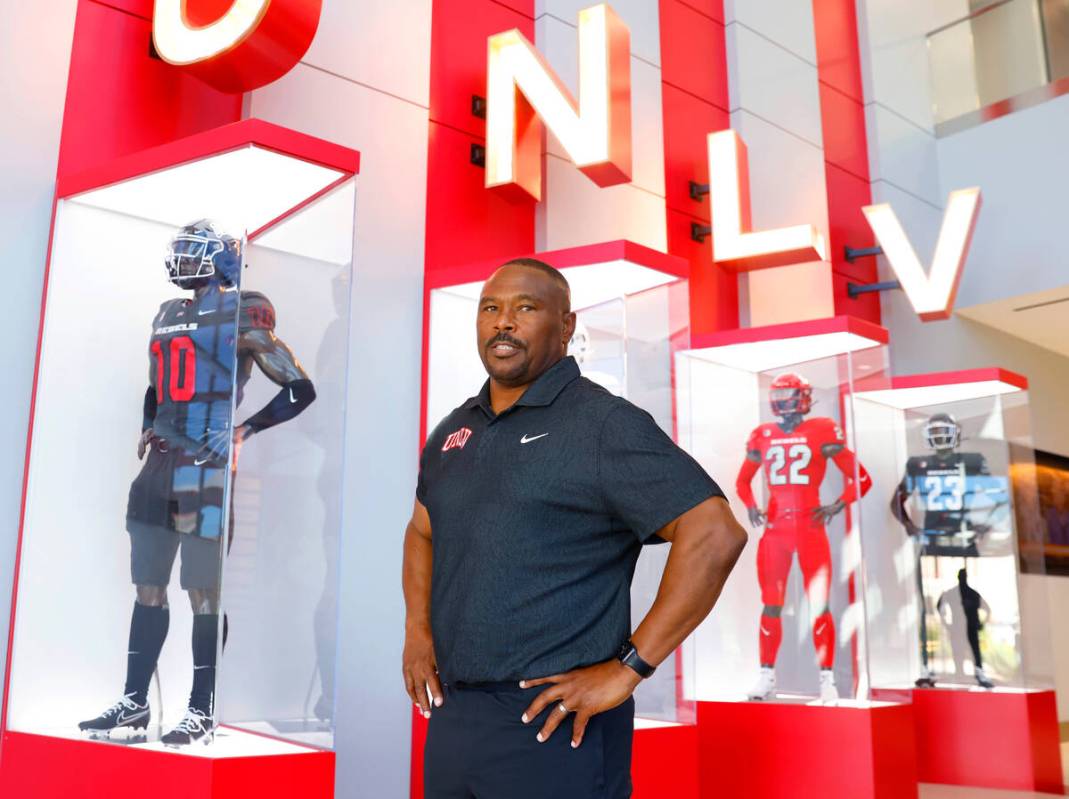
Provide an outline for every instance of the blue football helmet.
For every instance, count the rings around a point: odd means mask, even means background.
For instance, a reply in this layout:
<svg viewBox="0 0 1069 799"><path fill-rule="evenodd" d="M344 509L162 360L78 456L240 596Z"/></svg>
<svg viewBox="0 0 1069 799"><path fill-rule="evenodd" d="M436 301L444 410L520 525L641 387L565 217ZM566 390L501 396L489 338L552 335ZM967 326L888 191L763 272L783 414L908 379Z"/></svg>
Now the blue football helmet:
<svg viewBox="0 0 1069 799"><path fill-rule="evenodd" d="M170 281L182 289L192 289L209 281L217 281L227 286L236 287L240 281L241 261L241 246L239 241L226 234L219 234L209 220L201 219L182 227L171 241L165 259L165 263Z"/></svg>

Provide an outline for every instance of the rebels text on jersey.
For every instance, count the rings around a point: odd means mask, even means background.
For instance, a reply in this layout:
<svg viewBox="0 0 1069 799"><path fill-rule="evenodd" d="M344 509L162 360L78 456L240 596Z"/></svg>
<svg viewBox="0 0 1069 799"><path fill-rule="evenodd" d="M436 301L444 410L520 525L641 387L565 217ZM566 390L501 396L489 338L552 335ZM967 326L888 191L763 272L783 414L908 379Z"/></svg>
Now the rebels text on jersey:
<svg viewBox="0 0 1069 799"><path fill-rule="evenodd" d="M237 388L239 401L243 384L248 378L247 370L238 370L238 341L242 333L257 328L270 329L274 328L274 310L269 300L257 292L209 291L193 299L176 299L163 303L154 320L149 346L150 380L156 391L157 408L152 424L155 435L194 453L214 434L230 430L232 423L232 394Z"/></svg>
<svg viewBox="0 0 1069 799"><path fill-rule="evenodd" d="M812 510L821 505L820 488L825 476L828 460L834 460L844 476L845 485L841 500L848 504L859 495L854 477L856 469L861 483L861 495L872 485L868 474L858 463L852 451L846 448L842 431L832 418L818 417L805 420L789 432L774 422L762 424L751 433L747 443L747 458L737 480L737 492L747 507L757 507L750 483L759 468L763 469L769 492L768 516L770 520L797 515L799 519L808 522Z"/></svg>

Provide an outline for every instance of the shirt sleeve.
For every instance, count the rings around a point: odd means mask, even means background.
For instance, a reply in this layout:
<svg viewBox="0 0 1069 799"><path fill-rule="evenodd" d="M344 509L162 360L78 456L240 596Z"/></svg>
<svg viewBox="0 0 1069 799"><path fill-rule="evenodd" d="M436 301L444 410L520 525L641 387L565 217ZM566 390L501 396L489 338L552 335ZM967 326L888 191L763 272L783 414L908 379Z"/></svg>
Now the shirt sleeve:
<svg viewBox="0 0 1069 799"><path fill-rule="evenodd" d="M707 499L724 496L721 489L693 458L679 447L665 434L648 413L625 401L621 401L604 420L599 440L598 463L598 482L605 502L611 513L618 517L643 543L668 523Z"/></svg>

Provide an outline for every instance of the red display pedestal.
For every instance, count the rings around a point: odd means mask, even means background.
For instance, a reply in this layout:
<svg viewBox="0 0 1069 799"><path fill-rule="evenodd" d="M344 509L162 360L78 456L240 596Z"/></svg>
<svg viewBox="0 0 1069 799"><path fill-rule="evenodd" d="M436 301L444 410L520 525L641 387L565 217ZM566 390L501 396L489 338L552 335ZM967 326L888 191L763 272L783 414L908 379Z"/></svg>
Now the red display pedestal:
<svg viewBox="0 0 1069 799"><path fill-rule="evenodd" d="M633 799L700 799L698 744L698 728L694 725L674 725L636 729L634 735L632 765Z"/></svg>
<svg viewBox="0 0 1069 799"><path fill-rule="evenodd" d="M701 793L703 797L745 797L749 799L827 799L832 796L854 799L914 799L918 796L913 710L909 704L880 704L872 706L827 706L777 702L699 702L698 723Z"/></svg>
<svg viewBox="0 0 1069 799"><path fill-rule="evenodd" d="M1021 691L998 690L994 691L935 689L913 690L919 781L1064 794L1055 694L1053 690Z"/></svg>
<svg viewBox="0 0 1069 799"><path fill-rule="evenodd" d="M16 799L109 799L121 795L143 795L158 799L287 799L294 797L325 799L333 798L335 759L334 752L309 750L292 754L240 757L210 757L22 733L7 732L0 747L0 796Z"/></svg>

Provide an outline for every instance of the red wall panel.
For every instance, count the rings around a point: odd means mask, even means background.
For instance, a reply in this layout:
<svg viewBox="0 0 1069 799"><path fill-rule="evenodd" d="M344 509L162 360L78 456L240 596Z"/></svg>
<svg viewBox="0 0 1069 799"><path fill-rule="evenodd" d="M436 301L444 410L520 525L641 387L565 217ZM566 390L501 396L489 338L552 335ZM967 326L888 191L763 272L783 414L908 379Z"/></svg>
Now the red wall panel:
<svg viewBox="0 0 1069 799"><path fill-rule="evenodd" d="M666 202L667 207L708 221L711 214L708 195L698 202L689 195L689 182L705 184L709 181L707 138L709 133L730 127L729 115L727 111L667 83L662 84Z"/></svg>
<svg viewBox="0 0 1069 799"><path fill-rule="evenodd" d="M869 178L867 143L864 109L862 103L844 94L829 84L820 81L819 86L825 160L868 182Z"/></svg>
<svg viewBox="0 0 1069 799"><path fill-rule="evenodd" d="M861 76L855 0L814 0L814 29L817 53L819 79L859 102L864 102Z"/></svg>
<svg viewBox="0 0 1069 799"><path fill-rule="evenodd" d="M668 253L686 258L691 268L690 293L692 334L708 333L738 326L738 278L712 263L712 241L708 236L701 244L691 239L691 223L707 225L710 215L708 196L698 203L689 197L689 182L708 183L707 134L729 127L726 48L722 0L659 0L662 71L662 99L667 217Z"/></svg>
<svg viewBox="0 0 1069 799"><path fill-rule="evenodd" d="M80 0L77 13L59 158L59 175L69 175L116 157L239 120L243 96L221 93L165 62L150 57L151 21L91 0ZM134 7L131 0L124 4Z"/></svg>
<svg viewBox="0 0 1069 799"><path fill-rule="evenodd" d="M723 0L681 0L682 3L711 18L722 24L725 22L723 10Z"/></svg>
<svg viewBox="0 0 1069 799"><path fill-rule="evenodd" d="M680 0L659 0L662 80L725 110L729 108L726 62L726 43L723 24L712 17L697 11Z"/></svg>
<svg viewBox="0 0 1069 799"><path fill-rule="evenodd" d="M702 244L691 239L691 223L706 224L705 220L673 210L667 210L667 237L669 253L686 258L690 265L690 318L692 335L736 328L739 324L738 295L738 278L712 262L713 246L711 237L706 237Z"/></svg>
<svg viewBox="0 0 1069 799"><path fill-rule="evenodd" d="M531 17L492 0L450 0L435 3L436 14L432 26L431 72L430 77L430 119L479 137L485 137L485 120L471 114L471 99L473 95L486 96L487 36L517 27L529 40L534 41L534 22Z"/></svg>
<svg viewBox="0 0 1069 799"><path fill-rule="evenodd" d="M816 42L828 209L830 258L833 266L834 305L837 314L849 313L879 324L881 319L878 295L865 295L854 301L847 294L847 282L869 283L876 280L876 266L872 256L851 264L844 258L844 246L859 247L872 246L872 237L860 209L871 202L866 133L854 0L813 0L813 13Z"/></svg>
<svg viewBox="0 0 1069 799"><path fill-rule="evenodd" d="M534 202L512 203L484 187L484 170L470 162L471 144L483 144L483 139L463 133L433 121L430 126L425 269L428 274L449 266L510 256L534 250Z"/></svg>

